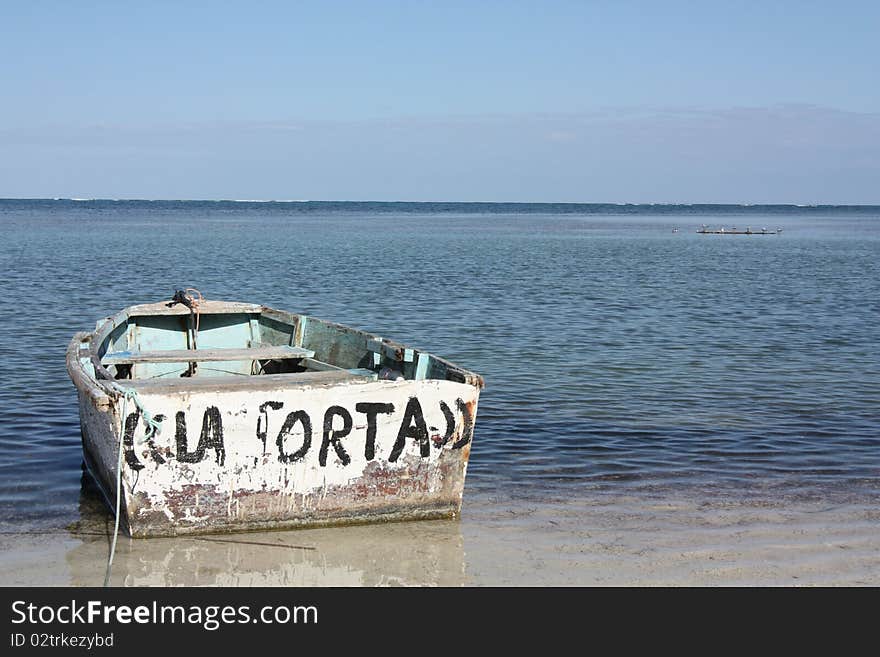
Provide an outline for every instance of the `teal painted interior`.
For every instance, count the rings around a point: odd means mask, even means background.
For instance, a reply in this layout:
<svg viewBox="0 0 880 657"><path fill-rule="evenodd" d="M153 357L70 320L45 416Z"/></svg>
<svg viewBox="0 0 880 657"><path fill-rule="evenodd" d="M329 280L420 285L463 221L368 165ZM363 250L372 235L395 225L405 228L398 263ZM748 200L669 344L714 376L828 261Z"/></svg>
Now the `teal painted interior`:
<svg viewBox="0 0 880 657"><path fill-rule="evenodd" d="M447 365L427 353L381 342L373 335L348 327L300 315L285 315L286 321L256 313L228 313L200 315L197 342L198 350L217 349L243 349L262 346L300 346L315 352L314 360L342 369L379 371L386 367L407 379L447 378ZM99 350L99 355L124 351L155 351L191 349L190 315L179 314L163 316L134 316L120 322L105 339ZM244 361L240 360L201 362L197 364L195 376L202 378L283 373L293 373L309 369L296 359L265 361ZM110 366L111 373L118 379L176 377L188 372L189 363L146 362L127 365ZM405 361L398 361L395 354L401 348Z"/></svg>
<svg viewBox="0 0 880 657"><path fill-rule="evenodd" d="M259 342L259 337L252 334L251 315L243 314L230 314L226 315L205 315L201 317L198 334L198 349L245 348ZM199 363L198 368L198 376L202 377L221 376L227 376L231 374L246 375L251 373L252 362L234 361L218 361L220 362Z"/></svg>

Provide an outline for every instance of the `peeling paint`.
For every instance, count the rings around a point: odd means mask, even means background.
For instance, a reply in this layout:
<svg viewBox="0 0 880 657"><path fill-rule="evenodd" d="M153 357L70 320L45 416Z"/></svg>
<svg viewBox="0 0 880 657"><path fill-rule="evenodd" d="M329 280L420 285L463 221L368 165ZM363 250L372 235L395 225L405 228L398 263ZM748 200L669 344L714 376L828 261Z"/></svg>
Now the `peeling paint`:
<svg viewBox="0 0 880 657"><path fill-rule="evenodd" d="M151 414L167 417L154 440L155 450L146 449L145 426L138 421L132 431L132 441L141 459L124 465L122 478L129 533L135 537L343 523L456 516L460 510L479 388L451 381L425 380L419 381L377 381L338 388L321 386L291 390L190 393L184 402L178 395L142 393L141 400ZM82 397L85 449L101 458L115 442L116 405L101 413ZM105 457L104 467L95 469L109 492L115 483L115 465ZM335 424L327 430L327 460L321 465L322 424L330 408ZM339 409L358 418L346 434ZM305 447L309 431L312 441L299 460L281 458ZM421 425L444 429L430 435L422 434ZM337 443L348 459L341 458L331 442L338 433ZM416 404L423 416L420 424L414 417ZM161 463L153 457L153 451L166 455ZM302 421L308 416L311 428Z"/></svg>

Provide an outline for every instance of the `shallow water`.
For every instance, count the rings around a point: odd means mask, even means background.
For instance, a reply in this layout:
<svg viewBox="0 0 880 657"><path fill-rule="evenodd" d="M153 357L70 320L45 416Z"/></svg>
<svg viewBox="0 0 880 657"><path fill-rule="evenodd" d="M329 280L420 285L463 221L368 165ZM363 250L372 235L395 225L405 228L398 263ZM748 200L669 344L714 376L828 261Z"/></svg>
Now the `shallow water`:
<svg viewBox="0 0 880 657"><path fill-rule="evenodd" d="M195 286L209 298L251 301L348 324L430 350L485 376L464 499L541 500L682 494L699 501L719 498L875 502L880 488L880 360L877 337L880 314L880 208L742 208L622 206L488 206L476 204L394 204L0 201L3 248L0 252L0 361L4 375L0 393L0 516L5 529L63 528L73 523L101 522L109 514L81 482L81 450L75 393L64 369L64 351L71 334L130 304L169 298L175 287ZM699 224L785 228L780 236L696 235Z"/></svg>

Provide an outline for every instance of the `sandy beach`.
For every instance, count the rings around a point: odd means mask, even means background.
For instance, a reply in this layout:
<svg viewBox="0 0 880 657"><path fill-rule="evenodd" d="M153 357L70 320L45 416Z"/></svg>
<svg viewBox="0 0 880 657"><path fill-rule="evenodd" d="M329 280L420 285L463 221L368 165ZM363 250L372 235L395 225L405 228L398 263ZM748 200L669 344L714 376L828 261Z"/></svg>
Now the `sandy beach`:
<svg viewBox="0 0 880 657"><path fill-rule="evenodd" d="M468 501L460 521L434 521L171 539L133 540L120 538L111 582L118 586L523 586L871 586L880 585L880 535L876 530L880 509L865 506L816 503L789 505L754 502L701 504L682 500L623 497L541 504L501 503L484 496ZM1 535L4 558L0 567L1 585L95 586L102 583L108 550L107 528L113 528L109 515L93 514L94 520L55 532Z"/></svg>

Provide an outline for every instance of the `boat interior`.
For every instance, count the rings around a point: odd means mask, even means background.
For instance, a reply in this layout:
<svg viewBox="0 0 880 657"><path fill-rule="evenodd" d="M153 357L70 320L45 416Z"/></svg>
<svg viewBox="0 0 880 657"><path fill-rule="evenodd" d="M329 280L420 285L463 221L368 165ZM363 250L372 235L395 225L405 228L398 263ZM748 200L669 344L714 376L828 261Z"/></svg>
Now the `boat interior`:
<svg viewBox="0 0 880 657"><path fill-rule="evenodd" d="M211 301L202 301L196 309L162 302L133 306L99 323L88 344L80 344L83 364L96 379L121 381L141 387L165 386L188 387L234 381L240 383L282 379L293 383L299 378L302 382L382 379L397 380L440 379L482 385L481 377L433 355L352 328L303 315L290 313L252 304Z"/></svg>

